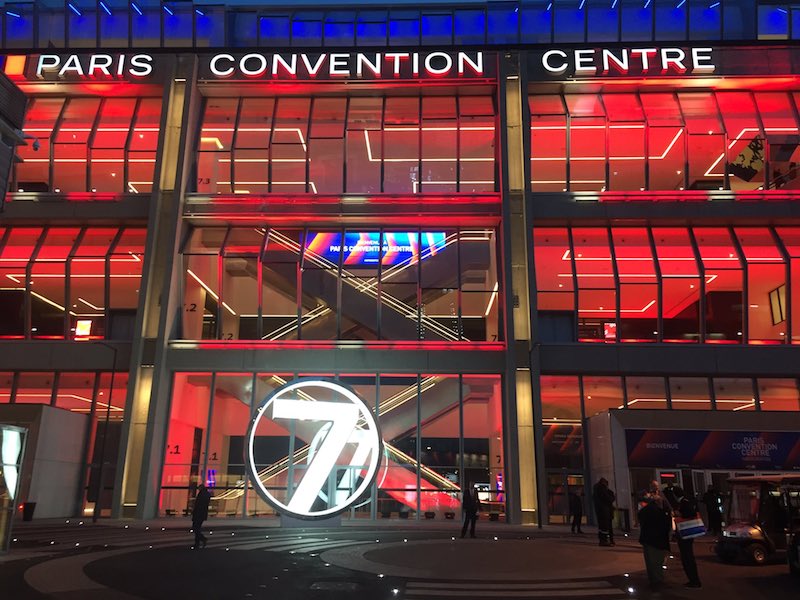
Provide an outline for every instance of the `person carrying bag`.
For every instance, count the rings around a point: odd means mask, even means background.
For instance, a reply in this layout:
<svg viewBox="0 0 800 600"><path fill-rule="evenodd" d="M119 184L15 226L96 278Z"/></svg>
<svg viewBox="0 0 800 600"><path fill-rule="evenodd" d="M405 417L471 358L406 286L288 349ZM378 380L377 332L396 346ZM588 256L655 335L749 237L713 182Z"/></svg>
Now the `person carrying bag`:
<svg viewBox="0 0 800 600"><path fill-rule="evenodd" d="M678 503L675 518L677 534L677 539L682 565L688 581L685 585L689 588L698 588L702 587L699 577L693 546L695 538L705 534L705 527L698 513L696 503L691 499L686 497L682 489L676 486L674 490Z"/></svg>

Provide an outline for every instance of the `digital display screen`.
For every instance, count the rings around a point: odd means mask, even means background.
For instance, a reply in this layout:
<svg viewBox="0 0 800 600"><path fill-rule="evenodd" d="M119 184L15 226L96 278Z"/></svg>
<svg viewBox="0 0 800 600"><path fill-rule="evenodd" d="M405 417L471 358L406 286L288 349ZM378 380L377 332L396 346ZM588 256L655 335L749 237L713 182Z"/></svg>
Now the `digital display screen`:
<svg viewBox="0 0 800 600"><path fill-rule="evenodd" d="M382 240L379 232L348 232L344 234L344 244L341 232L311 232L306 241L306 251L338 264L340 253L343 253L342 262L343 266L377 266L379 261L385 266L404 264L413 264L420 256L423 260L443 250L446 245L446 232L384 232Z"/></svg>

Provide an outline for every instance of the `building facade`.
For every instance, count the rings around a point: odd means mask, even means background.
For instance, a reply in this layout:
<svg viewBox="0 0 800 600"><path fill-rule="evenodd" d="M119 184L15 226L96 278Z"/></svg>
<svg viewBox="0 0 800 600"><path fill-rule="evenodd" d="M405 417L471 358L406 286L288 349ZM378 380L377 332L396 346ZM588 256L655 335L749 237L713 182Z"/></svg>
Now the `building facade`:
<svg viewBox="0 0 800 600"><path fill-rule="evenodd" d="M58 4L6 2L2 14L3 70L29 97L24 136L0 222L0 420L30 425L41 457L23 485L23 500L38 501L57 483L69 493L40 516L92 513L137 518L186 514L198 483L212 487L212 514L264 518L275 513L254 491L244 460L247 430L261 401L279 386L302 376L334 380L352 387L374 412L385 443L379 477L349 518L449 518L463 485L477 487L490 517L515 523L563 522L568 491L585 491L601 475L611 480L624 510L650 478L679 482L696 494L736 473L800 469L800 408L797 361L800 338L800 101L797 11L793 6L751 1L535 1L336 8L82 0ZM287 468L306 459L279 427L258 433L264 485L285 489ZM59 457L45 460L48 439Z"/></svg>

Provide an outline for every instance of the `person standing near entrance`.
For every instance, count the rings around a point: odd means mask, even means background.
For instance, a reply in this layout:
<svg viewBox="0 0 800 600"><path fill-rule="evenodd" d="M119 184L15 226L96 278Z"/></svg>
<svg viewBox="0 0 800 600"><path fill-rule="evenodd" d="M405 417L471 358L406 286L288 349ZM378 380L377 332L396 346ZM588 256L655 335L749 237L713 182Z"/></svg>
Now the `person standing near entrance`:
<svg viewBox="0 0 800 600"><path fill-rule="evenodd" d="M579 534L583 533L581 529L583 513L583 495L581 490L573 490L569 492L569 512L571 523L571 532L576 534L576 529Z"/></svg>
<svg viewBox="0 0 800 600"><path fill-rule="evenodd" d="M207 539L202 533L202 527L204 522L208 517L208 512L211 496L207 489L204 485L200 485L198 491L195 501L192 513L192 527L195 537L194 549L198 549L207 545Z"/></svg>
<svg viewBox="0 0 800 600"><path fill-rule="evenodd" d="M694 539L682 539L679 534L677 541L683 568L688 580L685 586L689 588L698 588L702 587L699 577L693 547ZM697 507L696 503L693 499L686 497L682 488L676 486L673 488L677 503L676 517L687 519L693 519L697 517Z"/></svg>
<svg viewBox="0 0 800 600"><path fill-rule="evenodd" d="M600 546L615 546L613 535L613 522L615 495L609 488L608 481L604 478L600 478L593 488L593 500L597 521L599 542Z"/></svg>
<svg viewBox="0 0 800 600"><path fill-rule="evenodd" d="M464 538L469 526L470 532L470 537L475 539L475 528L480 506L477 489L470 490L469 486L464 487L462 501L462 508L464 521L461 533L461 538Z"/></svg>
<svg viewBox="0 0 800 600"><path fill-rule="evenodd" d="M652 590L658 590L664 582L664 571L663 567L666 556L669 551L669 538L671 530L671 516L669 510L665 508L665 503L659 500L658 496L649 493L642 499L643 506L638 514L640 533L639 541L642 547L649 583Z"/></svg>
<svg viewBox="0 0 800 600"><path fill-rule="evenodd" d="M722 499L720 493L715 489L713 485L708 485L708 489L703 496L702 500L706 507L708 518L709 532L713 535L719 535L722 530Z"/></svg>

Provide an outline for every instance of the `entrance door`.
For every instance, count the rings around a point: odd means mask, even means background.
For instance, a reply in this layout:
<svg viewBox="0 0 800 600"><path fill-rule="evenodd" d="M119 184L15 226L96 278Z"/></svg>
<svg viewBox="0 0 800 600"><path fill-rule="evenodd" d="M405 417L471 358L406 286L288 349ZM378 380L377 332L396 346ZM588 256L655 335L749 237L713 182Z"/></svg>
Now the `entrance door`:
<svg viewBox="0 0 800 600"><path fill-rule="evenodd" d="M683 487L682 484L682 474L680 470L674 469L657 469L656 473L658 482L661 487L671 484L675 486Z"/></svg>
<svg viewBox="0 0 800 600"><path fill-rule="evenodd" d="M565 470L561 471L548 473L548 507L550 524L565 524L569 522L569 495L572 492L577 494L582 498L584 523L587 516L589 507L584 496L584 479L583 474L577 474Z"/></svg>

